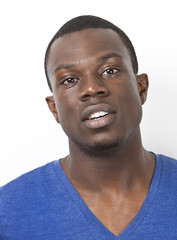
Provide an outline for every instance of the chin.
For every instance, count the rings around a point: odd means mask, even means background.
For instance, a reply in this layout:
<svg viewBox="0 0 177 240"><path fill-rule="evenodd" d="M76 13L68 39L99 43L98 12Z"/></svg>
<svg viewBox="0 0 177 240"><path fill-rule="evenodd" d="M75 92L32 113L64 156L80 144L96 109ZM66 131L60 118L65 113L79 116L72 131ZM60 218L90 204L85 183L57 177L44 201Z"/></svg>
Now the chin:
<svg viewBox="0 0 177 240"><path fill-rule="evenodd" d="M85 145L83 146L82 144L82 148L83 148L88 151L93 153L96 152L94 153L105 152L110 151L115 149L122 145L123 141L123 139L119 139L117 140L103 141L95 142L88 144L88 143Z"/></svg>

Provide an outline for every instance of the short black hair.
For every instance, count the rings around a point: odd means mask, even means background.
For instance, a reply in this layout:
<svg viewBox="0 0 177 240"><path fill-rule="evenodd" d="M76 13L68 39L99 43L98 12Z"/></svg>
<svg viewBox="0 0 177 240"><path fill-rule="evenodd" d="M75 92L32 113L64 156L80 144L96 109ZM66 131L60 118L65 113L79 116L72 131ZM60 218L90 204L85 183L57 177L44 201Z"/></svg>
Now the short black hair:
<svg viewBox="0 0 177 240"><path fill-rule="evenodd" d="M57 32L51 40L48 45L45 55L44 68L45 66L45 72L49 88L52 91L51 83L50 82L47 71L47 65L49 57L51 47L54 41L60 37L64 36L66 34L83 30L90 28L100 28L111 29L118 33L119 36L123 42L129 53L131 60L133 70L136 75L138 72L138 63L136 53L131 41L130 40L126 34L119 28L110 22L106 20L96 16L88 15L83 15L74 18L65 23Z"/></svg>

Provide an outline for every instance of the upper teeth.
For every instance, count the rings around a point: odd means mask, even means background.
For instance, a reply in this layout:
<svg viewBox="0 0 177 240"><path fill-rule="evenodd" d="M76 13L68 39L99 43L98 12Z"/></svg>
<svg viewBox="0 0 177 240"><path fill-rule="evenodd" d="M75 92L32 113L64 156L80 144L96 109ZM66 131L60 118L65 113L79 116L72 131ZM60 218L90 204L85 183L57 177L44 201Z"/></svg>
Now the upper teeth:
<svg viewBox="0 0 177 240"><path fill-rule="evenodd" d="M101 112L92 113L89 117L89 119L97 118L108 114L108 112L100 111Z"/></svg>

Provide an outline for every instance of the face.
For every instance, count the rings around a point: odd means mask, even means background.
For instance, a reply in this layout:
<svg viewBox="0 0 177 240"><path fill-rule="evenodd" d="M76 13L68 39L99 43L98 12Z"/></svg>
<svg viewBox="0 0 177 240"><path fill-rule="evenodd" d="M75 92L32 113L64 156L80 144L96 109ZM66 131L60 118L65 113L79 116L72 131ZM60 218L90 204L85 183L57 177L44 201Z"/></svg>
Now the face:
<svg viewBox="0 0 177 240"><path fill-rule="evenodd" d="M148 83L147 76L144 74L137 76L133 73L132 65L128 51L117 33L110 29L88 29L68 34L67 34L54 42L51 48L48 65L48 73L53 91L53 96L46 98L50 109L54 115L56 119L61 125L68 137L71 145L88 150L96 151L113 148L123 144L138 131L140 121L142 114L142 106L146 97Z"/></svg>

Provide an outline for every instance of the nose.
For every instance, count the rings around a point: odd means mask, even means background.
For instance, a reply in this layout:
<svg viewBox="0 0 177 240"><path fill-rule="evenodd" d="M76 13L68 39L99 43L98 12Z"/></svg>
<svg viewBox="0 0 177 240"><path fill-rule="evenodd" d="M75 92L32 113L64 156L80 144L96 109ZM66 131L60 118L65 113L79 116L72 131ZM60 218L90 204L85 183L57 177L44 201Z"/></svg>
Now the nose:
<svg viewBox="0 0 177 240"><path fill-rule="evenodd" d="M88 78L83 80L81 84L82 85L80 91L80 100L82 101L86 101L91 98L98 97L104 97L108 96L109 92L108 89L103 82L103 80L94 78L95 77L90 77Z"/></svg>

